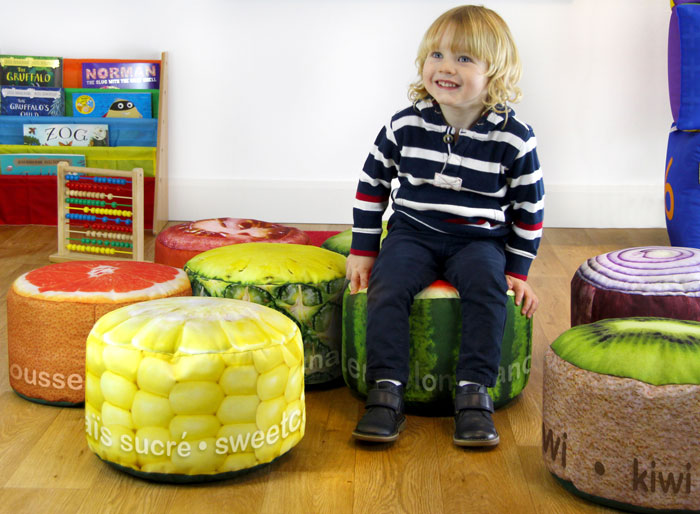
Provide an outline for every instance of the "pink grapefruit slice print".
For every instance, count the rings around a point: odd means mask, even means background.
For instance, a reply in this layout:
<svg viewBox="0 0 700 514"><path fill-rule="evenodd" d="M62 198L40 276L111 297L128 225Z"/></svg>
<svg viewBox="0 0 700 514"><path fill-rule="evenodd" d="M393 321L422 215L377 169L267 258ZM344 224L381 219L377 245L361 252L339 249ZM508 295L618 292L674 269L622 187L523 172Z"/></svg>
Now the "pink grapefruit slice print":
<svg viewBox="0 0 700 514"><path fill-rule="evenodd" d="M17 393L30 400L57 405L75 405L84 401L85 362L85 346L88 334L96 321L103 315L122 306L142 301L173 296L191 296L189 280L183 270L159 264L131 261L106 261L75 261L53 264L28 272L16 279L7 295L8 351L10 370L10 384Z"/></svg>

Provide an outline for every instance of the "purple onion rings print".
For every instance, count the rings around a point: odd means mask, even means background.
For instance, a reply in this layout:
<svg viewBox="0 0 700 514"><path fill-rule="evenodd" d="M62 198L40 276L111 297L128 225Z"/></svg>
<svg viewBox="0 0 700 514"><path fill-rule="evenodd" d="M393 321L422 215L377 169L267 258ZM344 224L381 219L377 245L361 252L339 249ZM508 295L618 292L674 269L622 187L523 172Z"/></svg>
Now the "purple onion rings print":
<svg viewBox="0 0 700 514"><path fill-rule="evenodd" d="M700 320L700 251L692 248L652 246L619 250L590 258L579 267L571 282L571 326L597 321L601 319L640 316Z"/></svg>

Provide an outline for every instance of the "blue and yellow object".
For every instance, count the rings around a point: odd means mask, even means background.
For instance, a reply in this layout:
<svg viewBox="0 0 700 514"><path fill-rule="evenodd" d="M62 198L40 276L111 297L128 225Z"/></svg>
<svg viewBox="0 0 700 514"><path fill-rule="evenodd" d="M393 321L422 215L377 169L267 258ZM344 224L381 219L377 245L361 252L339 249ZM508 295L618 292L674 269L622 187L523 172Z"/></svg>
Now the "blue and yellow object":
<svg viewBox="0 0 700 514"><path fill-rule="evenodd" d="M677 246L700 248L700 198L700 132L675 130L670 133L667 151L664 190L666 224L671 244Z"/></svg>
<svg viewBox="0 0 700 514"><path fill-rule="evenodd" d="M66 92L66 115L77 117L107 117L130 118L152 118L152 94L148 92L135 92L128 90L68 90Z"/></svg>

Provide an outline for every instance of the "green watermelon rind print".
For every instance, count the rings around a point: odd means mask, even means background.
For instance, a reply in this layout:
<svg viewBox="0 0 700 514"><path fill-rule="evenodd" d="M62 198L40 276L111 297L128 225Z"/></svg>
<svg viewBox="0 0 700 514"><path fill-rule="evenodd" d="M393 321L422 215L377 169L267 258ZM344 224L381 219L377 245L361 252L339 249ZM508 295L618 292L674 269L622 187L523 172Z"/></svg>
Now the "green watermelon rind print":
<svg viewBox="0 0 700 514"><path fill-rule="evenodd" d="M409 379L406 385L405 400L407 410L432 415L451 415L454 392L454 375L461 336L460 302L458 298L417 298L413 304L409 322L411 337L411 353L409 357ZM515 306L513 295L508 295L507 317L502 344L498 378L495 387L488 389L496 408L504 406L520 394L529 380L532 350L532 331L533 321L520 313L521 308ZM367 396L367 384L365 379L366 357L365 333L366 327L366 290L352 296L347 289L343 299L342 346L342 366L343 378L350 389L361 396Z"/></svg>

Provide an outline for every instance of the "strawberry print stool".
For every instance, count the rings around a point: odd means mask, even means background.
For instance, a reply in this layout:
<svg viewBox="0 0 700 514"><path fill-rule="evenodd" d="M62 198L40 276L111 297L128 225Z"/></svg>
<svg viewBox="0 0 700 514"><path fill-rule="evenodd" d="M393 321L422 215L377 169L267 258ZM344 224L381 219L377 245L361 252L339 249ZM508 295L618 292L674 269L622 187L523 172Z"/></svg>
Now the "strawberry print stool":
<svg viewBox="0 0 700 514"><path fill-rule="evenodd" d="M8 352L10 385L22 398L41 403L66 406L81 404L84 400L85 348L87 336L96 320L111 310L133 303L151 299L173 296L191 296L189 281L184 271L170 266L136 261L70 261L50 265L25 273L15 280L7 295Z"/></svg>

